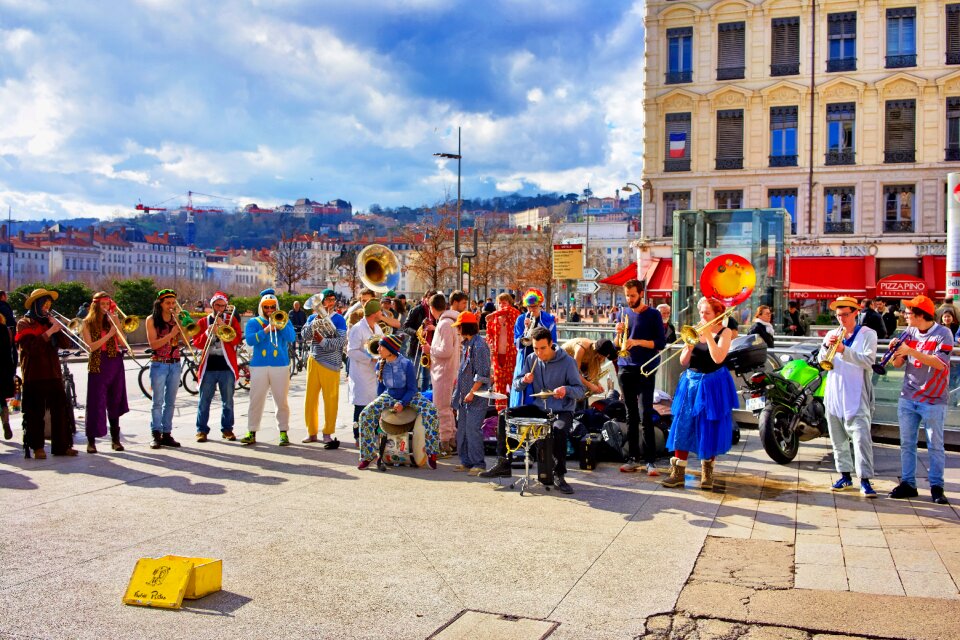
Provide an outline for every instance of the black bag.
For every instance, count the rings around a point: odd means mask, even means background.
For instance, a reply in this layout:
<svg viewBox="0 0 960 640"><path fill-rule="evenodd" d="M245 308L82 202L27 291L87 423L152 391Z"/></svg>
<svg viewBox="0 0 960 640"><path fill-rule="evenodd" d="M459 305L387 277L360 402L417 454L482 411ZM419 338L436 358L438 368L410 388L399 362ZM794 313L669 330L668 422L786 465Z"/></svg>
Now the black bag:
<svg viewBox="0 0 960 640"><path fill-rule="evenodd" d="M604 425L601 436L609 449L609 460L616 461L623 461L626 455L625 450L627 443L622 430L621 423L614 420L609 420Z"/></svg>
<svg viewBox="0 0 960 640"><path fill-rule="evenodd" d="M553 452L553 438L559 437L566 438L566 434L564 430L559 430L544 438L536 443L537 476L540 483L547 486L552 486L554 479L555 462Z"/></svg>
<svg viewBox="0 0 960 640"><path fill-rule="evenodd" d="M605 422L610 419L602 412L592 408L588 408L578 415L578 419L589 433L601 433Z"/></svg>

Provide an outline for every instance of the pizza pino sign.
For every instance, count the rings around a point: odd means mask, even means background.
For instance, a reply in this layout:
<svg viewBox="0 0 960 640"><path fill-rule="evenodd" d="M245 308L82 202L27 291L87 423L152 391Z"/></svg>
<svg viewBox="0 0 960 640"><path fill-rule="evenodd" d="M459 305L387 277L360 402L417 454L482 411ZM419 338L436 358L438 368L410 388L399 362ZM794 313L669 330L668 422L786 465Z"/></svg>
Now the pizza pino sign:
<svg viewBox="0 0 960 640"><path fill-rule="evenodd" d="M876 295L879 298L904 298L908 299L918 295L926 295L928 287L923 280L914 276L903 274L895 274L881 279L877 282Z"/></svg>

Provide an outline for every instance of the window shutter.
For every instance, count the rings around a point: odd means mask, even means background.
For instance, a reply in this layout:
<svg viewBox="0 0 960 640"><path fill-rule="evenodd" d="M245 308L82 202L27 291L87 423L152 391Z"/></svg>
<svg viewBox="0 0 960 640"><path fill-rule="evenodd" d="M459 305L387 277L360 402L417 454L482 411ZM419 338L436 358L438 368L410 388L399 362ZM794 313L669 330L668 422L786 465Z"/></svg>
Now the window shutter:
<svg viewBox="0 0 960 640"><path fill-rule="evenodd" d="M796 128L798 121L798 107L794 106L786 106L782 107L771 107L770 112L770 124L771 130L782 129Z"/></svg>
<svg viewBox="0 0 960 640"><path fill-rule="evenodd" d="M960 64L960 3L956 4L950 4L946 6L946 64Z"/></svg>
<svg viewBox="0 0 960 640"><path fill-rule="evenodd" d="M832 39L853 36L856 32L856 12L845 12L843 13L834 13L828 15L828 38Z"/></svg>
<svg viewBox="0 0 960 640"><path fill-rule="evenodd" d="M788 18L776 18L772 20L772 32L771 55L772 65L792 65L799 64L799 48L800 22L799 17L790 17Z"/></svg>
<svg viewBox="0 0 960 640"><path fill-rule="evenodd" d="M886 162L913 162L913 155L915 151L915 100L895 100L886 102L886 115L885 148Z"/></svg>
<svg viewBox="0 0 960 640"><path fill-rule="evenodd" d="M734 22L732 23L722 23L718 25L718 73L718 79L724 79L743 78L745 67L745 22Z"/></svg>
<svg viewBox="0 0 960 640"><path fill-rule="evenodd" d="M743 110L738 109L722 110L717 112L717 133L716 154L718 169L725 168L742 168L743 148ZM720 162L724 160L731 161L728 165Z"/></svg>
<svg viewBox="0 0 960 640"><path fill-rule="evenodd" d="M827 104L827 121L853 120L855 116L855 103L835 103Z"/></svg>
<svg viewBox="0 0 960 640"><path fill-rule="evenodd" d="M674 113L666 114L665 119L666 128L665 153L665 157L670 160L671 136L672 133L684 134L684 138L683 159L690 159L691 135L691 115L688 111L687 113Z"/></svg>

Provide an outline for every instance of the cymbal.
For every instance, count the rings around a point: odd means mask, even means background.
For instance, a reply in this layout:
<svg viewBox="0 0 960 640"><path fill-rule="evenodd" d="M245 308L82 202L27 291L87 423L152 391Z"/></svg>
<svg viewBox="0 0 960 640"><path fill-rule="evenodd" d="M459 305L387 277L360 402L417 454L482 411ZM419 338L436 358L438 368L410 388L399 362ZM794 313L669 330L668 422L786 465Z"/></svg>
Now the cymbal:
<svg viewBox="0 0 960 640"><path fill-rule="evenodd" d="M540 392L531 394L531 397L539 399L543 399L550 398L554 397L554 390L545 390Z"/></svg>
<svg viewBox="0 0 960 640"><path fill-rule="evenodd" d="M505 400L509 399L509 396L492 390L486 390L482 391L473 392L475 396L487 399L496 400Z"/></svg>

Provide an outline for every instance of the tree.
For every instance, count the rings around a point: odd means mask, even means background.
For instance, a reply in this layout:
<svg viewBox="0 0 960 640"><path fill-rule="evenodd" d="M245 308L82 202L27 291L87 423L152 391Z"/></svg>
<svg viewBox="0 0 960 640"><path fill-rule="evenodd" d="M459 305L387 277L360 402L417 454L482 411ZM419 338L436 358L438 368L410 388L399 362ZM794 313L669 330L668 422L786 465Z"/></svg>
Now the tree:
<svg viewBox="0 0 960 640"><path fill-rule="evenodd" d="M402 237L404 242L417 248L412 254L407 267L424 285L426 289L442 290L448 286L457 273L456 257L454 253L453 241L451 227L455 215L447 209L442 207L439 211L439 220L435 223L420 222L405 228Z"/></svg>
<svg viewBox="0 0 960 640"><path fill-rule="evenodd" d="M119 307L125 313L131 315L145 316L152 313L153 304L158 292L158 287L152 278L141 278L137 279L113 281L114 293L113 297Z"/></svg>
<svg viewBox="0 0 960 640"><path fill-rule="evenodd" d="M312 272L314 268L313 261L307 250L309 242L298 242L294 236L288 237L284 232L280 241L271 253L271 270L277 282L286 286L288 293L292 293L294 285L306 279Z"/></svg>

